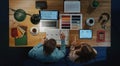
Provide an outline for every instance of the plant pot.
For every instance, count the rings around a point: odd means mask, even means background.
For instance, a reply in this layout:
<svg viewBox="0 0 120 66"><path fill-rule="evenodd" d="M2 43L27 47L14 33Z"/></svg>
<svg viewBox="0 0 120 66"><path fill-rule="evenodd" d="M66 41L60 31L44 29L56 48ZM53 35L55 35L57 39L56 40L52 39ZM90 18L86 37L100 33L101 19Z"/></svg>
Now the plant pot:
<svg viewBox="0 0 120 66"><path fill-rule="evenodd" d="M92 8L97 8L99 6L99 2L97 0L93 0L91 4Z"/></svg>

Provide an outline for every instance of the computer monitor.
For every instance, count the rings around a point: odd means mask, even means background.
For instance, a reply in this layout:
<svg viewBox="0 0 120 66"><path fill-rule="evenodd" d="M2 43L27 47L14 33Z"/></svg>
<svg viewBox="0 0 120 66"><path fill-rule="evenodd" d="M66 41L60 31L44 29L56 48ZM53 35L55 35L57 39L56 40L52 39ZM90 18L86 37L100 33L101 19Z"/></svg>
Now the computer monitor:
<svg viewBox="0 0 120 66"><path fill-rule="evenodd" d="M91 39L92 37L92 30L88 29L84 30L86 29L83 29L79 30L79 38L82 39Z"/></svg>
<svg viewBox="0 0 120 66"><path fill-rule="evenodd" d="M59 14L57 10L43 10L39 12L41 13L40 14L41 20L58 20Z"/></svg>

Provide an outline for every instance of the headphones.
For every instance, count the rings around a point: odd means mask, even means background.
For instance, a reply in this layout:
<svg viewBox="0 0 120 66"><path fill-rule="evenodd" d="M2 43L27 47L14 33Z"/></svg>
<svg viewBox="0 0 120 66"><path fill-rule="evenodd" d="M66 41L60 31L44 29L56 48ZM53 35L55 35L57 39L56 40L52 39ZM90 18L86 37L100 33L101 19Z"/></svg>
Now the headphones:
<svg viewBox="0 0 120 66"><path fill-rule="evenodd" d="M36 25L37 24L41 21L40 20L39 14L33 14L30 19L32 24Z"/></svg>
<svg viewBox="0 0 120 66"><path fill-rule="evenodd" d="M100 24L103 25L107 22L108 22L109 18L110 20L110 15L107 13L102 13L99 18L98 22L102 23Z"/></svg>

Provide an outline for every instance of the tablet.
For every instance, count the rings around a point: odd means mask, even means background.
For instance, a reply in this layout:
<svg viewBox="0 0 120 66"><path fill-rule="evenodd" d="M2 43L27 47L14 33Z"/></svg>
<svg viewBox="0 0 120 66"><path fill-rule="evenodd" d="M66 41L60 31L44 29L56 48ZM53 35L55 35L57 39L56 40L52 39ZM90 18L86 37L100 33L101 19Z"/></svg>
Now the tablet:
<svg viewBox="0 0 120 66"><path fill-rule="evenodd" d="M79 30L79 38L82 39L91 39L92 37L92 30L88 29L83 29Z"/></svg>

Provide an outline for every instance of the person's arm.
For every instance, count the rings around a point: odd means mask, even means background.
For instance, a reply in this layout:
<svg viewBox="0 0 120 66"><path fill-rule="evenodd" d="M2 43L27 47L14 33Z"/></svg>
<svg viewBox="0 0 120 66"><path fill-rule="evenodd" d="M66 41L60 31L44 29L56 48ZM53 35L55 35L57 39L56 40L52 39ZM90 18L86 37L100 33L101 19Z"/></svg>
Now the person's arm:
<svg viewBox="0 0 120 66"><path fill-rule="evenodd" d="M66 53L66 49L65 40L63 39L62 38L61 43L60 50L65 54Z"/></svg>
<svg viewBox="0 0 120 66"><path fill-rule="evenodd" d="M34 57L36 56L36 52L38 49L39 48L44 44L39 44L35 46L28 52L28 56L33 58Z"/></svg>
<svg viewBox="0 0 120 66"><path fill-rule="evenodd" d="M65 36L63 32L60 34L61 42L60 50L65 54L66 53L66 49L65 40Z"/></svg>
<svg viewBox="0 0 120 66"><path fill-rule="evenodd" d="M59 49L56 54L57 55L57 59L63 58L65 56L66 52L66 48L65 41L65 37L64 33L61 33L60 35L61 41L60 51Z"/></svg>
<svg viewBox="0 0 120 66"><path fill-rule="evenodd" d="M93 51L97 54L97 52L93 47Z"/></svg>

